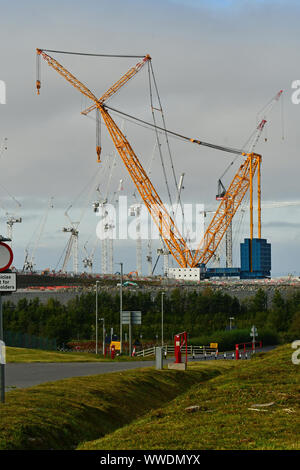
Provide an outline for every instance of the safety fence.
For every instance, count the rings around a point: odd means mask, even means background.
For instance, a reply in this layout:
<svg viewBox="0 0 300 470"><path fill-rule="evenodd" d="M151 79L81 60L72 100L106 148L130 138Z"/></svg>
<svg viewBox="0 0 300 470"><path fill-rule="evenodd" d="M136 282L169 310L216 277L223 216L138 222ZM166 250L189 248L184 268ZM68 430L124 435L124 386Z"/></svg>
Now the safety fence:
<svg viewBox="0 0 300 470"><path fill-rule="evenodd" d="M4 331L4 341L6 346L24 348L46 350L56 350L57 348L56 340L43 337L39 337L34 335L19 333L21 332Z"/></svg>
<svg viewBox="0 0 300 470"><path fill-rule="evenodd" d="M187 352L188 356L192 357L201 356L215 356L218 354L218 350L215 348L211 348L208 346L196 346L190 345L188 346L187 347ZM154 356L155 354L155 346L152 347L147 349L145 349L135 352L135 356L139 357L143 357ZM164 345L163 347L164 353L168 356L174 356L174 345Z"/></svg>

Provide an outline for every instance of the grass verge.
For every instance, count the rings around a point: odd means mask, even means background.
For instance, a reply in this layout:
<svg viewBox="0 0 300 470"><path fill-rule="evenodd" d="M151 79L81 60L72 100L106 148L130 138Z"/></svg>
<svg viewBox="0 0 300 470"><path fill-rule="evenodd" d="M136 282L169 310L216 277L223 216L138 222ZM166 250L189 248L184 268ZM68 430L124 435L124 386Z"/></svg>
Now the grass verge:
<svg viewBox="0 0 300 470"><path fill-rule="evenodd" d="M293 351L289 344L267 353L263 353L251 361L239 361L224 374L218 376L209 381L196 384L185 393L179 396L168 405L152 411L140 419L104 438L83 444L78 448L87 450L174 449L254 450L263 449L281 450L285 449L292 450L300 449L299 434L299 420L300 416L299 401L300 382L299 377L300 366L292 364L291 357ZM202 364L192 363L191 371L202 370ZM187 408L194 407L192 412Z"/></svg>
<svg viewBox="0 0 300 470"><path fill-rule="evenodd" d="M220 373L220 368L206 365L200 370L192 370L187 372L173 371L157 371L150 368L85 377L75 378L44 384L26 389L12 391L6 394L6 404L0 404L0 449L18 450L69 449L75 449L82 441L89 441L100 437L112 432L153 409L160 407L176 397L197 382L208 380Z"/></svg>
<svg viewBox="0 0 300 470"><path fill-rule="evenodd" d="M46 351L42 350L11 347L6 347L6 358L8 363L21 363L44 362L93 362L128 361L154 360L152 357L148 358L135 358L127 356L118 356L113 360L110 358L105 358L101 355L96 355L91 353Z"/></svg>

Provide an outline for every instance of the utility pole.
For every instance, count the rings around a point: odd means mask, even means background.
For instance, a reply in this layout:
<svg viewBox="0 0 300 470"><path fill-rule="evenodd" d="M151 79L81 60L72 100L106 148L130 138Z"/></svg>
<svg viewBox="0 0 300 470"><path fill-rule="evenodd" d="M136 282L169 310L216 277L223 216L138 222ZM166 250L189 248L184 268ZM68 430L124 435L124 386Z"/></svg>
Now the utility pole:
<svg viewBox="0 0 300 470"><path fill-rule="evenodd" d="M161 312L162 328L161 339L162 343L162 347L163 347L164 341L164 298L165 292L162 292L161 295Z"/></svg>
<svg viewBox="0 0 300 470"><path fill-rule="evenodd" d="M106 333L105 328L105 320L104 318L100 318L100 321L103 321L103 346L102 344L103 357L105 354L105 331Z"/></svg>
<svg viewBox="0 0 300 470"><path fill-rule="evenodd" d="M96 338L96 343L95 350L96 356L98 353L98 285L99 281L96 281L96 320L95 318L96 324L95 323L96 331L95 329Z"/></svg>
<svg viewBox="0 0 300 470"><path fill-rule="evenodd" d="M122 296L123 278L123 262L118 263L120 264L120 356L122 353L122 307Z"/></svg>

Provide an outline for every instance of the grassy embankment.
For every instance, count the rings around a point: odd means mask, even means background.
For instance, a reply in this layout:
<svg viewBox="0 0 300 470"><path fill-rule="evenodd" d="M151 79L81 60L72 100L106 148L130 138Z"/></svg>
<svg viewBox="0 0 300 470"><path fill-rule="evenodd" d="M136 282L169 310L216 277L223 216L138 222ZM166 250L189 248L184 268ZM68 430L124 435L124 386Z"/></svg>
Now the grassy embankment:
<svg viewBox="0 0 300 470"><path fill-rule="evenodd" d="M109 373L101 375L68 379L44 384L26 389L20 389L12 391L6 394L6 404L0 404L0 449L23 449L28 450L51 449L74 449L82 442L98 438L127 424L153 409L157 408L169 402L197 382L207 380L220 372L215 368L207 366L200 371L190 371L186 373L178 371L157 371L151 368L130 371Z"/></svg>
<svg viewBox="0 0 300 470"><path fill-rule="evenodd" d="M0 406L0 449L145 449L300 449L297 431L299 420L299 366L291 364L291 346L284 346L250 361L214 361L190 364L187 372L145 369L63 380L7 393L7 402ZM193 413L185 408L195 407Z"/></svg>
<svg viewBox="0 0 300 470"><path fill-rule="evenodd" d="M93 362L128 361L153 360L153 357L147 358L135 358L127 356L116 356L114 360L109 357L104 358L102 354L96 356L94 353L74 352L65 352L45 351L34 349L7 347L6 350L6 359L8 363L22 363L45 362L49 362L53 363L58 362Z"/></svg>
<svg viewBox="0 0 300 470"><path fill-rule="evenodd" d="M268 449L277 450L286 449L293 450L300 449L299 431L300 413L299 401L300 383L300 366L292 364L291 357L293 351L290 346L283 346L271 352L264 354L250 361L241 361L224 373L204 383L194 385L189 391L179 396L168 405L162 408L154 410L135 422L97 441L85 444L80 447L89 450L102 449L108 450L117 449L230 449L239 450ZM191 370L201 369L201 365L191 364ZM186 409L196 405L193 412Z"/></svg>

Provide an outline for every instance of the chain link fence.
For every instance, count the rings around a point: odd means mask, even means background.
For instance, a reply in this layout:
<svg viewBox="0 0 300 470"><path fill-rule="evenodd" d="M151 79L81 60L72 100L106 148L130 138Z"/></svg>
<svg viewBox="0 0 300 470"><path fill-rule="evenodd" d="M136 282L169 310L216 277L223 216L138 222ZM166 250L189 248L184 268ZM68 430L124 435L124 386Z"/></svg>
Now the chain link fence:
<svg viewBox="0 0 300 470"><path fill-rule="evenodd" d="M57 350L56 340L47 338L39 337L25 333L25 334L18 332L8 331L4 331L4 341L6 346L24 348L46 350Z"/></svg>

